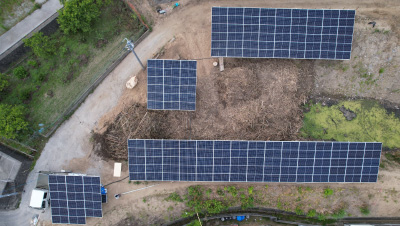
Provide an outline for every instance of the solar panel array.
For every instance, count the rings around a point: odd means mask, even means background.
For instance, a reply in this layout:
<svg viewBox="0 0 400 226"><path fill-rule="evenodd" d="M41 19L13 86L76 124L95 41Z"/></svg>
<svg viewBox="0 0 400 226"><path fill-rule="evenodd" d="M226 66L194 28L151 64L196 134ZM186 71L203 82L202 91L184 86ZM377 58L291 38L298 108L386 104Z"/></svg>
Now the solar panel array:
<svg viewBox="0 0 400 226"><path fill-rule="evenodd" d="M57 175L49 175L49 186L52 218L52 222L56 224L86 224L86 217L102 217L102 201L101 192L100 177L85 176Z"/></svg>
<svg viewBox="0 0 400 226"><path fill-rule="evenodd" d="M147 73L148 93L147 97L148 109L169 110L195 110L196 100L196 76L197 62L189 60L148 60Z"/></svg>
<svg viewBox="0 0 400 226"><path fill-rule="evenodd" d="M353 32L355 16L355 10L334 10L312 9L287 9L265 8L240 8L212 7L212 40L211 55L214 57L233 57L256 58L288 58L311 59L350 59Z"/></svg>
<svg viewBox="0 0 400 226"><path fill-rule="evenodd" d="M377 143L325 142L291 142L247 141L177 140L128 140L129 174L131 180L164 181L210 181L233 182L376 182L378 173L382 144Z"/></svg>

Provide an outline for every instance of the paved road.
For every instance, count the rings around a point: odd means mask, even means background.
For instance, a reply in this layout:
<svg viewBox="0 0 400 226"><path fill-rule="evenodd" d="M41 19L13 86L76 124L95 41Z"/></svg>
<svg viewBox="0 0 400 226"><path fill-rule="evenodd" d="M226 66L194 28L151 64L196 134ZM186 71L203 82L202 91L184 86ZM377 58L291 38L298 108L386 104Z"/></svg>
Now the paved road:
<svg viewBox="0 0 400 226"><path fill-rule="evenodd" d="M46 20L55 13L62 7L59 0L49 0L44 4L42 5L41 9L36 10L30 15L2 35L0 37L0 55L19 41L32 31L34 29Z"/></svg>

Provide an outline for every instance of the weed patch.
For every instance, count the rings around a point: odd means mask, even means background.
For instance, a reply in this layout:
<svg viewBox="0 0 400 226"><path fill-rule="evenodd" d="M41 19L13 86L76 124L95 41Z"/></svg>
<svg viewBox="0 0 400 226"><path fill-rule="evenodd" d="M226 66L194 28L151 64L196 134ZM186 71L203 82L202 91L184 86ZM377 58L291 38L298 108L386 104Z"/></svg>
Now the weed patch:
<svg viewBox="0 0 400 226"><path fill-rule="evenodd" d="M319 103L309 106L310 111L305 113L301 133L304 137L311 137L315 139L345 141L371 142L376 141L382 142L385 147L392 148L400 148L400 142L400 120L392 113L388 113L384 108L374 101L366 100L359 100L357 101L343 101L335 105L329 106L323 106ZM339 109L342 105L346 108L356 113L356 117L350 121L346 120L343 114Z"/></svg>

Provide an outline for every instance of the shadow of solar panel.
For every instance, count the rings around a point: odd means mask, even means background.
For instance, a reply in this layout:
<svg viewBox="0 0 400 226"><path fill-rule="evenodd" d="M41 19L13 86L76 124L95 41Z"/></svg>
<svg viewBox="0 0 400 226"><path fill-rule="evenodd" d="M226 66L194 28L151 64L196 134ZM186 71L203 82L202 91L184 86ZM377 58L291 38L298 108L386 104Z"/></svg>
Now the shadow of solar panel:
<svg viewBox="0 0 400 226"><path fill-rule="evenodd" d="M212 16L211 56L216 57L270 58L322 59L335 59L339 60L350 59L355 17L355 10L293 9L240 8L224 7L212 7Z"/></svg>
<svg viewBox="0 0 400 226"><path fill-rule="evenodd" d="M164 181L213 181L236 182L296 182L301 183L324 182L345 182L349 183L376 182L378 174L382 143L341 142L311 142L235 141L175 140L128 140L129 175L131 180Z"/></svg>
<svg viewBox="0 0 400 226"><path fill-rule="evenodd" d="M51 204L52 221L53 223L68 224L86 224L86 217L102 217L102 207L101 203L102 201L101 194L100 177L69 175L49 175L49 188Z"/></svg>
<svg viewBox="0 0 400 226"><path fill-rule="evenodd" d="M147 83L148 87L147 92L147 105L148 109L157 110L188 110L192 111L195 110L196 100L196 77L197 63L196 61L182 60L148 60L147 75Z"/></svg>

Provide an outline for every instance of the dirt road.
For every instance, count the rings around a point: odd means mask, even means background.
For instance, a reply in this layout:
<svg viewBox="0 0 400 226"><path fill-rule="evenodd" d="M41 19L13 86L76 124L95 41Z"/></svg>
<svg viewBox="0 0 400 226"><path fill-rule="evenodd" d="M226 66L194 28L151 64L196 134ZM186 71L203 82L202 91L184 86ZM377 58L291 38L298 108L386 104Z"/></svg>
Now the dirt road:
<svg viewBox="0 0 400 226"><path fill-rule="evenodd" d="M36 180L36 171L43 170L59 171L63 169L81 173L101 175L103 184L116 180L112 176L112 170L113 162L105 162L93 153L91 141L92 130L96 127L101 117L116 106L125 88L125 83L129 77L138 74L142 69L131 53L98 87L86 100L74 114L59 128L46 145L38 161L34 170L28 178L27 182ZM284 1L276 0L267 2L263 0L251 1L181 1L181 6L172 13L162 18L153 13L153 18L156 22L152 32L135 50L144 63L161 49L165 44L175 36L187 33L196 34L207 33L211 30L198 30L211 23L210 8L215 5L226 6L271 7L294 8L348 8L363 11L371 11L377 8L398 9L398 0L339 0L328 3L314 0L305 0L300 3L296 0ZM131 187L124 181L121 185L110 186L109 191L111 197L109 204L103 205L104 211L104 217L100 219L87 218L88 225L114 225L127 216L133 214L140 215L147 206L142 202L142 198L153 194L163 193L186 187L195 183L164 183L161 188L156 188L135 193L124 200L117 201L112 198L113 194L125 191ZM20 209L10 212L0 212L1 225L27 225L33 214L38 212L27 207L34 183L30 183L24 188L27 192L23 194ZM210 50L190 54L194 59L210 57ZM49 210L41 216L44 225L51 224ZM148 210L148 214L166 213L162 204L157 209ZM176 208L175 213L170 215L179 216L180 208ZM396 178L396 183L393 187L400 189L399 184ZM123 176L127 175L126 165L123 169ZM142 7L152 8L145 2ZM145 83L145 79L138 82ZM395 178L392 174L389 178ZM143 187L143 184L135 188ZM156 205L160 202L155 200Z"/></svg>

